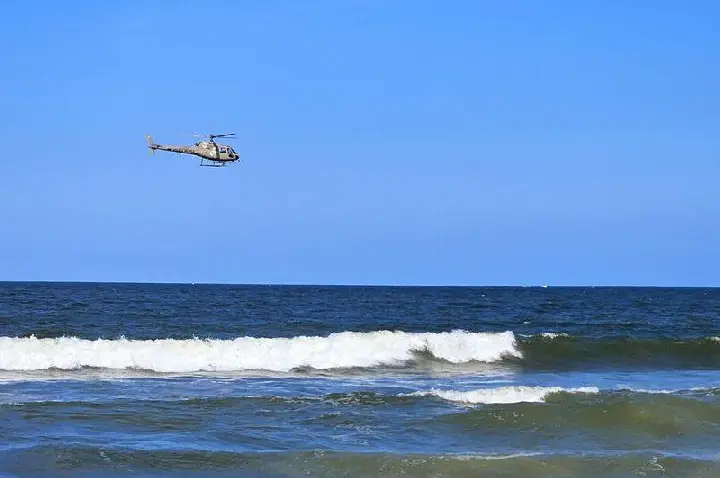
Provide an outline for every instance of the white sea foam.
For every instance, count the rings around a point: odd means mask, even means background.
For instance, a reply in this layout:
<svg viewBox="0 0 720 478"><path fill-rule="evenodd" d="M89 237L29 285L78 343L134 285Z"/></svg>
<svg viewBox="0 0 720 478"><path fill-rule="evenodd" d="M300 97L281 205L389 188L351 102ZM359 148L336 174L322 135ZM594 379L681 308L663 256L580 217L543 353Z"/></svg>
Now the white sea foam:
<svg viewBox="0 0 720 478"><path fill-rule="evenodd" d="M253 370L288 371L303 367L324 369L397 365L413 358L413 352L426 352L439 359L454 363L499 361L508 356L521 357L513 332L493 333L473 333L462 331L435 333L411 333L396 331L377 331L368 333L344 332L325 336L303 336L288 338L265 338L243 337L230 340L199 339L185 340L166 339L150 340L89 340L70 337L41 339L0 337L0 370L21 370L76 369L82 367L92 367L112 369L137 369L173 373L208 371L232 371Z"/></svg>
<svg viewBox="0 0 720 478"><path fill-rule="evenodd" d="M674 394L692 392L714 392L718 388L711 386L707 387L692 387L684 388L662 389L635 388L633 387L623 387L619 390L626 390L634 393L649 394Z"/></svg>
<svg viewBox="0 0 720 478"><path fill-rule="evenodd" d="M550 339L551 340L557 338L566 338L570 337L570 335L566 333L560 333L546 332L541 334L542 337L546 339Z"/></svg>
<svg viewBox="0 0 720 478"><path fill-rule="evenodd" d="M566 388L556 387L507 386L509 387L486 388L467 391L462 391L433 389L426 391L420 391L410 394L416 396L435 396L449 401L470 404L508 404L526 402L544 402L548 395L552 393L564 392L569 393L599 393L599 389L595 387Z"/></svg>

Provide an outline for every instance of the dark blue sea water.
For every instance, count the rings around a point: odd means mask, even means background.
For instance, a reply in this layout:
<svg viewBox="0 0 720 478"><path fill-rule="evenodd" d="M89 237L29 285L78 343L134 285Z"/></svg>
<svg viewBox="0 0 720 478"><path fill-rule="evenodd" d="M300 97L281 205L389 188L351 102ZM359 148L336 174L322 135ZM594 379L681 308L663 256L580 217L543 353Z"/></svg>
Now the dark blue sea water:
<svg viewBox="0 0 720 478"><path fill-rule="evenodd" d="M0 283L0 477L127 476L139 477L292 476L533 477L720 476L720 289L620 288L452 288Z"/></svg>

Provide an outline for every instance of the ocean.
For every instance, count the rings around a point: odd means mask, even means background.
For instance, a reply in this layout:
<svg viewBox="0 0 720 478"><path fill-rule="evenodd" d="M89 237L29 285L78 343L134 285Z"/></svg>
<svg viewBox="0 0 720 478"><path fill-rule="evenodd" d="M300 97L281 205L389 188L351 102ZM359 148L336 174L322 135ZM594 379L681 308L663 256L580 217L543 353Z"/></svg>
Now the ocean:
<svg viewBox="0 0 720 478"><path fill-rule="evenodd" d="M720 477L720 289L600 287L412 287L173 285L74 283L0 283L0 477L301 477L593 477Z"/></svg>

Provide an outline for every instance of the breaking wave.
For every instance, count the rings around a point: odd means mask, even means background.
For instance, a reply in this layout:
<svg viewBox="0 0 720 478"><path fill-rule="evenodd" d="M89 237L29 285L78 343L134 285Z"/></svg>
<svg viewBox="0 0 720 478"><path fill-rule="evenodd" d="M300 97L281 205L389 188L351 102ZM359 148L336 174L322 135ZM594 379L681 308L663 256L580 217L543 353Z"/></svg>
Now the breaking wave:
<svg viewBox="0 0 720 478"><path fill-rule="evenodd" d="M54 338L0 338L0 370L37 370L60 369L67 370L88 367L114 369L133 369L172 373L207 371L226 371L261 370L285 372L300 368L329 369L402 365L420 353L428 354L437 359L453 363L482 362L496 362L508 357L521 358L513 332L495 333L472 333L461 331L438 333L416 333L378 331L369 333L349 332L335 333L326 337L314 336L302 336L290 338L264 338L244 337L231 340L206 339L108 340L104 339L90 340L70 337Z"/></svg>
<svg viewBox="0 0 720 478"><path fill-rule="evenodd" d="M417 333L399 331L343 332L322 336L301 336L286 338L241 337L233 339L88 339L73 337L46 338L28 337L0 337L0 370L9 371L73 370L85 368L147 371L163 373L222 372L262 371L285 372L305 369L324 370L407 366L426 360L454 365L491 364L537 370L588 369L594 367L611 367L718 368L720 364L720 340L714 337L686 340L632 339L619 337L597 338L578 338L566 334L552 333L518 337L511 331L493 333L456 330L451 332Z"/></svg>
<svg viewBox="0 0 720 478"><path fill-rule="evenodd" d="M502 404L525 403L537 403L544 402L547 397L553 394L566 393L577 393L596 394L601 391L596 387L590 387L570 388L566 389L559 387L540 387L518 386L503 387L480 389L468 391L444 390L433 389L428 391L411 393L414 396L434 396L449 401L470 404Z"/></svg>

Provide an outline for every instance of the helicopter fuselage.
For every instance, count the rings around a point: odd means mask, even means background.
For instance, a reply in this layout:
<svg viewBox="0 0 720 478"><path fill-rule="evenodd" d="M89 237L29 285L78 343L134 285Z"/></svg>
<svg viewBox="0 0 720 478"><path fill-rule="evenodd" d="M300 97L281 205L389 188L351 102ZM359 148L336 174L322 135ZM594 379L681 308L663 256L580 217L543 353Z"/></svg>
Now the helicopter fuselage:
<svg viewBox="0 0 720 478"><path fill-rule="evenodd" d="M193 152L190 154L194 154L203 158L216 161L234 161L240 158L230 145L205 141L195 143L195 145L188 148Z"/></svg>

